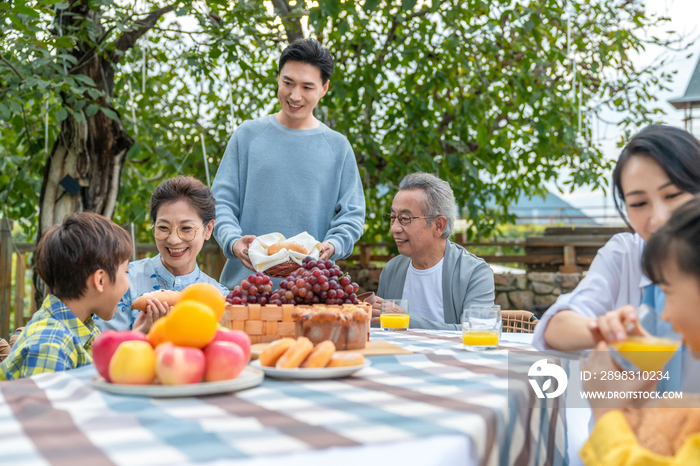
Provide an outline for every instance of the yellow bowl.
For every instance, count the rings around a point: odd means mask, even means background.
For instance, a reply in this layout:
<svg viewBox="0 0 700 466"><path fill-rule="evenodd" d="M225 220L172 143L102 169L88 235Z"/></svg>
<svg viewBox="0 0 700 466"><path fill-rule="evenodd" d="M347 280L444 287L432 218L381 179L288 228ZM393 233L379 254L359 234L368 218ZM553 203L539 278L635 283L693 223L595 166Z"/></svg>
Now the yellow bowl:
<svg viewBox="0 0 700 466"><path fill-rule="evenodd" d="M632 336L621 342L612 344L611 347L618 352L628 361L643 371L659 371L672 357L674 353L680 345L679 341L668 339L653 337L640 337Z"/></svg>

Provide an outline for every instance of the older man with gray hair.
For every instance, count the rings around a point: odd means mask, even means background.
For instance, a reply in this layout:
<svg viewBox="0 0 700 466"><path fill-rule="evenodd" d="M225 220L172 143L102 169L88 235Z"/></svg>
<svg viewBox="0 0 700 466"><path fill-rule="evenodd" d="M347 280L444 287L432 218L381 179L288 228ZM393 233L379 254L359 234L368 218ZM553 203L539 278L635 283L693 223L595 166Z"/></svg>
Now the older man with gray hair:
<svg viewBox="0 0 700 466"><path fill-rule="evenodd" d="M400 255L389 261L381 273L378 291L378 303L383 299L409 299L410 328L445 329L460 329L463 310L471 305L494 305L494 279L492 270L486 262L449 240L453 232L456 215L456 204L453 192L448 183L430 174L424 173L408 174L399 184L399 191L394 198L391 209L391 214L383 216L389 220L391 233L398 247ZM379 304L375 304L373 311L373 323L379 323Z"/></svg>

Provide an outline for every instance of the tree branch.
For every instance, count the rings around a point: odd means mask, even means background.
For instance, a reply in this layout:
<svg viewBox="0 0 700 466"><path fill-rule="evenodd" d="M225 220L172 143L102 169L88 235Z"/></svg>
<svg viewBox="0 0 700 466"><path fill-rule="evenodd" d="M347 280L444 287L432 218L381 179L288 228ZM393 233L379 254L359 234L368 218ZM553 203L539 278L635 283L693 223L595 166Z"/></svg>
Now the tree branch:
<svg viewBox="0 0 700 466"><path fill-rule="evenodd" d="M82 57L76 65L71 68L69 74L74 74L81 68L90 62L95 56L94 51L106 40L109 35L116 27L112 26L105 32L99 37L94 46L89 49Z"/></svg>
<svg viewBox="0 0 700 466"><path fill-rule="evenodd" d="M20 80L24 80L22 76L13 65L0 54L0 61L1 61L7 65L20 79Z"/></svg>
<svg viewBox="0 0 700 466"><path fill-rule="evenodd" d="M160 17L169 12L174 10L175 4L152 11L144 20L138 20L132 24L136 27L123 33L116 42L115 49L110 55L110 61L115 64L119 63L125 52L134 46L137 40L151 28L156 24Z"/></svg>
<svg viewBox="0 0 700 466"><path fill-rule="evenodd" d="M280 17L285 28L285 31L287 35L288 43L291 43L298 39L303 39L303 32L299 18L287 19L287 17L291 11L291 10L286 0L272 0L275 9ZM290 23L296 27L292 30L288 25Z"/></svg>

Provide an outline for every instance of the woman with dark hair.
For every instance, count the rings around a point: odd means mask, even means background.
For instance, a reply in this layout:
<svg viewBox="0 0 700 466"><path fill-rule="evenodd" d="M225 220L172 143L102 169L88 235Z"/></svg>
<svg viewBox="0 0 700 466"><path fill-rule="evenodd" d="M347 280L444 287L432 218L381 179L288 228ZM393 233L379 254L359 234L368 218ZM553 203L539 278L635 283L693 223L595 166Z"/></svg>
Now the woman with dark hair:
<svg viewBox="0 0 700 466"><path fill-rule="evenodd" d="M153 224L153 232L159 253L154 257L129 263L129 289L120 302L112 320L97 322L101 329L127 330L132 329L147 332L156 320L166 315L169 310L167 303L162 303L157 299L152 299L144 312L132 309L131 304L138 297L145 293L157 290L171 290L180 291L191 284L201 282L215 284L225 296L229 291L199 269L196 258L207 240L211 237L215 222L215 201L210 189L200 181L190 176L179 176L163 182L155 189L150 201L150 217Z"/></svg>
<svg viewBox="0 0 700 466"><path fill-rule="evenodd" d="M613 191L618 211L634 232L614 235L606 245L599 250L588 272L573 292L561 295L545 314L535 330L534 343L539 349L578 350L593 348L601 340L611 343L626 339L629 332L642 335L645 330L652 334L665 333L664 323L657 317L663 306L663 295L642 271L642 255L646 243L654 233L666 223L674 210L692 198L694 194L700 192L700 142L688 132L669 126L654 125L647 127L630 140L621 153L613 174ZM640 325L635 309L644 302L656 311L648 314Z"/></svg>
<svg viewBox="0 0 700 466"><path fill-rule="evenodd" d="M700 459L700 396L684 392L682 398L657 400L641 405L638 399L616 399L613 405L609 400L590 398L595 425L590 437L581 451L581 459L588 466L696 465ZM690 361L700 356L700 198L696 197L676 210L666 225L652 236L643 254L643 269L646 275L664 291L666 297L661 317L679 333L690 351L685 353ZM582 383L587 392L649 392L654 390L655 380L624 380L620 377L590 378ZM602 340L582 363L582 369L594 374L609 373L619 370ZM686 370L683 375L698 377L698 371Z"/></svg>

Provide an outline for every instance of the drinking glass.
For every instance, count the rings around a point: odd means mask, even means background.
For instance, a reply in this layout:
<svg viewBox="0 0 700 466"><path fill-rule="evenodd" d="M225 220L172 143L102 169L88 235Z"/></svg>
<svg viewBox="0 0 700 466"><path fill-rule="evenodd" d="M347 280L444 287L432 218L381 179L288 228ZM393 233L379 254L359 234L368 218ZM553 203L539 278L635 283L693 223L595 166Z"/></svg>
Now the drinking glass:
<svg viewBox="0 0 700 466"><path fill-rule="evenodd" d="M384 299L380 305L380 326L383 331L404 331L408 329L410 320L408 300L404 299Z"/></svg>
<svg viewBox="0 0 700 466"><path fill-rule="evenodd" d="M471 351L480 351L493 349L497 349L500 340L502 325L502 319L500 306L480 305L472 305L468 308L464 309L462 321L462 337L464 348Z"/></svg>

